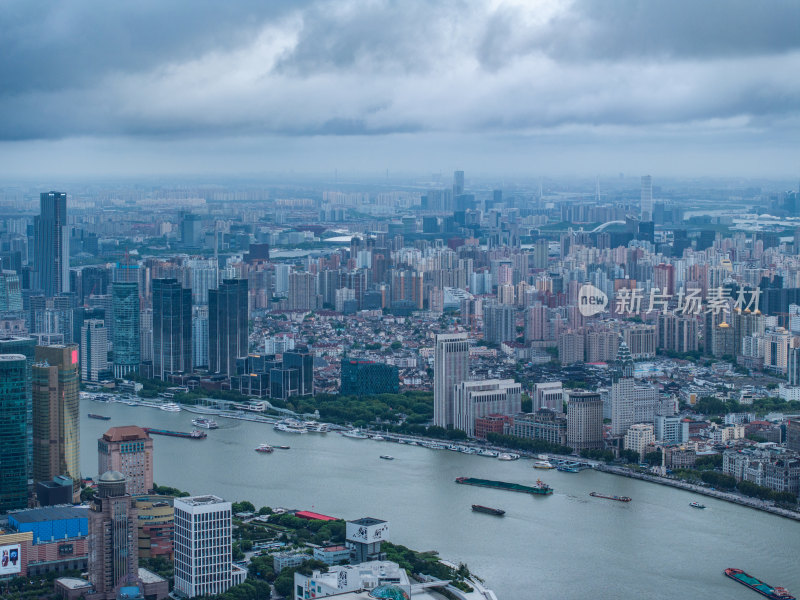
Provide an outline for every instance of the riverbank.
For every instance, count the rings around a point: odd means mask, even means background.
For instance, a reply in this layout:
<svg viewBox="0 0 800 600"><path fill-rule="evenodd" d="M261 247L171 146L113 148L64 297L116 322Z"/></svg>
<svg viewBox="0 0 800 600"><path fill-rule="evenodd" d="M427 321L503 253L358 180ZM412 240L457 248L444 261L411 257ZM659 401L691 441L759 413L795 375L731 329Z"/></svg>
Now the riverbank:
<svg viewBox="0 0 800 600"><path fill-rule="evenodd" d="M726 501L797 521L800 521L800 512L793 511L770 505L762 501L700 486L679 480L636 472L626 468L607 465L598 465L594 468L599 471L658 484L689 491L702 495Z"/></svg>

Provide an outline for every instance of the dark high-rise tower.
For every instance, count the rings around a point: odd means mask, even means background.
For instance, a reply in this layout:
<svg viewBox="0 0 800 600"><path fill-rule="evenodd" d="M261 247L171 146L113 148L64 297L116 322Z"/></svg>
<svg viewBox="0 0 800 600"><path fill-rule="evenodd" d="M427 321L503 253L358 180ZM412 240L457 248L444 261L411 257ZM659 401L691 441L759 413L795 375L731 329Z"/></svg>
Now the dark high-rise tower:
<svg viewBox="0 0 800 600"><path fill-rule="evenodd" d="M236 374L236 359L248 355L248 279L225 279L218 289L208 291L209 309L208 325L209 353L208 353L210 372L231 376Z"/></svg>
<svg viewBox="0 0 800 600"><path fill-rule="evenodd" d="M29 399L29 382L27 359L23 354L0 354L0 447L2 447L2 460L0 460L0 512L27 507L28 463L28 450L27 445L28 431L27 407Z"/></svg>
<svg viewBox="0 0 800 600"><path fill-rule="evenodd" d="M464 171L454 171L453 186L453 197L464 194Z"/></svg>
<svg viewBox="0 0 800 600"><path fill-rule="evenodd" d="M140 360L140 310L138 286L137 282L113 283L112 292L113 336L113 373L115 378L122 378L128 373L138 371Z"/></svg>
<svg viewBox="0 0 800 600"><path fill-rule="evenodd" d="M53 192L40 194L40 215L35 218L35 243L34 266L36 275L35 279L36 287L43 290L45 297L51 297L69 290L69 236L67 222L67 198L65 193Z"/></svg>
<svg viewBox="0 0 800 600"><path fill-rule="evenodd" d="M153 377L164 380L171 373L187 373L192 371L192 308L191 289L183 289L176 279L154 279L152 284L153 306Z"/></svg>

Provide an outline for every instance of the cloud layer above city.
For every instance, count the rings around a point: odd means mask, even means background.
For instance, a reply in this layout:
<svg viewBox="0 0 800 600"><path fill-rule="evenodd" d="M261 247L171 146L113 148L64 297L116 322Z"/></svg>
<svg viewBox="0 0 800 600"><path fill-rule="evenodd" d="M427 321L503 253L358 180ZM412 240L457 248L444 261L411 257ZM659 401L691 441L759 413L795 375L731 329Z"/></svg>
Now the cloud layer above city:
<svg viewBox="0 0 800 600"><path fill-rule="evenodd" d="M674 174L686 156L708 156L711 174L769 159L768 169L753 165L751 172L789 174L799 170L800 108L800 4L789 0L761 4L736 0L576 2L363 0L330 2L172 2L100 3L80 0L64 3L13 0L0 6L1 51L0 153L11 158L54 153L69 141L91 153L112 144L146 170L146 149L194 148L203 164L215 156L211 144L220 148L219 170L253 169L256 162L237 162L253 147L281 168L314 168L299 163L302 156L314 156L322 169L335 165L327 149L335 147L344 166L426 168L426 160L444 167L461 160L472 168L482 160L486 171L521 171L525 161L549 156L542 148L554 149L561 161L589 162L559 169L574 172L641 166L642 151Z"/></svg>

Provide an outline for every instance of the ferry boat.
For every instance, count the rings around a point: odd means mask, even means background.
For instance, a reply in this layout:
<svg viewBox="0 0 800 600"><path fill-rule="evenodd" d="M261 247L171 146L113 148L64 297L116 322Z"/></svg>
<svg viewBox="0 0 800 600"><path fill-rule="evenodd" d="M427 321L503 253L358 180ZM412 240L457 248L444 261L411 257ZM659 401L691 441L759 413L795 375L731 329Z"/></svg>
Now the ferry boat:
<svg viewBox="0 0 800 600"><path fill-rule="evenodd" d="M613 495L611 496L592 491L589 495L593 497L601 498L618 501L623 502L631 502L632 498L625 496L619 496Z"/></svg>
<svg viewBox="0 0 800 600"><path fill-rule="evenodd" d="M691 503L690 504L691 507L700 509L704 509L707 507L706 506L696 501Z"/></svg>
<svg viewBox="0 0 800 600"><path fill-rule="evenodd" d="M198 430L194 430L189 433L160 429L150 428L143 428L148 434L161 435L180 438L201 440L206 438L207 434L205 432Z"/></svg>
<svg viewBox="0 0 800 600"><path fill-rule="evenodd" d="M498 456L498 460L505 461L511 461L519 459L521 457L517 454L511 453L503 453Z"/></svg>
<svg viewBox="0 0 800 600"><path fill-rule="evenodd" d="M306 428L307 432L312 433L327 433L329 430L329 425L326 423L320 423L313 421L305 421L302 425Z"/></svg>
<svg viewBox="0 0 800 600"><path fill-rule="evenodd" d="M261 444L257 447L255 449L256 452L263 453L271 453L275 450L270 445L265 443L266 444Z"/></svg>
<svg viewBox="0 0 800 600"><path fill-rule="evenodd" d="M342 432L342 436L356 439L369 439L369 436L358 429L351 430Z"/></svg>
<svg viewBox="0 0 800 600"><path fill-rule="evenodd" d="M171 412L180 412L181 408L179 404L172 402L162 404L159 408L164 411Z"/></svg>
<svg viewBox="0 0 800 600"><path fill-rule="evenodd" d="M791 595L785 588L779 587L773 587L766 583L756 578L751 576L740 569L732 568L726 568L724 574L728 577L746 586L760 594L772 600L796 600L795 596Z"/></svg>
<svg viewBox="0 0 800 600"><path fill-rule="evenodd" d="M485 487L510 491L514 491L538 495L549 495L553 493L553 489L548 485L539 479L534 486L528 486L520 484L498 481L463 477L459 477L454 481L459 484L470 485L481 487Z"/></svg>
<svg viewBox="0 0 800 600"><path fill-rule="evenodd" d="M544 460L534 462L533 468L537 469L548 470L556 468L555 466L548 461Z"/></svg>
<svg viewBox="0 0 800 600"><path fill-rule="evenodd" d="M495 451L491 450L483 449L478 452L479 455L488 457L497 458L499 455L499 453Z"/></svg>
<svg viewBox="0 0 800 600"><path fill-rule="evenodd" d="M218 425L216 421L212 419L202 418L204 417L199 417L192 420L192 424L198 427L209 429L217 429Z"/></svg>
<svg viewBox="0 0 800 600"><path fill-rule="evenodd" d="M97 414L89 413L88 412L88 417L90 418L102 420L106 420L106 421L111 419L111 417Z"/></svg>
<svg viewBox="0 0 800 600"><path fill-rule="evenodd" d="M386 460L394 460L394 457L390 455L381 455L380 458Z"/></svg>
<svg viewBox="0 0 800 600"><path fill-rule="evenodd" d="M282 422L275 424L274 429L278 431L289 433L298 434L304 434L308 432L307 428L299 421L291 420L287 420Z"/></svg>
<svg viewBox="0 0 800 600"><path fill-rule="evenodd" d="M499 516L503 516L505 513L505 511L501 509L489 507L473 504L471 509L475 512L479 512L492 515Z"/></svg>
<svg viewBox="0 0 800 600"><path fill-rule="evenodd" d="M375 435L371 437L372 440L377 441L384 441L385 439L383 436L379 435Z"/></svg>

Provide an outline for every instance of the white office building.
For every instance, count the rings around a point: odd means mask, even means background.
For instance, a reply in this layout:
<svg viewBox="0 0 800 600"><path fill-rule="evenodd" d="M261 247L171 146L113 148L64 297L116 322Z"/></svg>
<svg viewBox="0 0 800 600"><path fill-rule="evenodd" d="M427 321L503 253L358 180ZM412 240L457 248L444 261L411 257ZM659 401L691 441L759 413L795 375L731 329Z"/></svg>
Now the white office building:
<svg viewBox="0 0 800 600"><path fill-rule="evenodd" d="M80 355L81 377L84 382L90 381L95 382L99 381L101 376L108 368L108 333L103 320L99 319L90 319L85 321L81 329Z"/></svg>
<svg viewBox="0 0 800 600"><path fill-rule="evenodd" d="M174 568L175 592L182 596L190 598L201 596L222 594L233 585L233 572L231 539L232 517L232 503L212 495L176 498L174 502Z"/></svg>
<svg viewBox="0 0 800 600"><path fill-rule="evenodd" d="M689 423L679 416L662 416L660 415L655 417L655 437L656 441L681 444L687 443L689 439Z"/></svg>
<svg viewBox="0 0 800 600"><path fill-rule="evenodd" d="M436 341L434 361L434 424L441 427L446 427L454 424L454 390L455 386L469 379L469 342L466 332L456 334L440 334L436 336Z"/></svg>
<svg viewBox="0 0 800 600"><path fill-rule="evenodd" d="M564 393L561 381L555 382L543 382L534 384L532 403L532 408L533 412L542 409L548 409L558 413L563 413Z"/></svg>
<svg viewBox="0 0 800 600"><path fill-rule="evenodd" d="M637 423L631 426L625 435L624 442L624 448L627 450L632 450L639 453L640 460L644 457L647 447L655 442L654 428L652 424Z"/></svg>
<svg viewBox="0 0 800 600"><path fill-rule="evenodd" d="M492 414L513 415L521 412L521 385L510 379L502 380L493 379L481 381L466 381L456 385L454 392L454 428L464 430L468 436L473 437L475 432L475 420Z"/></svg>

